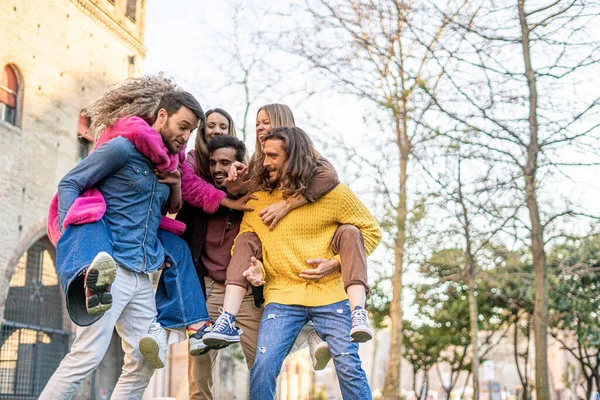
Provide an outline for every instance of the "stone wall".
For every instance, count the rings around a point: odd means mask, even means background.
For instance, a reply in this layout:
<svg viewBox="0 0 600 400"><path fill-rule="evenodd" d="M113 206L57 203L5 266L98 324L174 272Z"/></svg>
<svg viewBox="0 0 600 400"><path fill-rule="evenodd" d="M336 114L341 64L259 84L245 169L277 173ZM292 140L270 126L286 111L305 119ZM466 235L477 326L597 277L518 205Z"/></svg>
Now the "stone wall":
<svg viewBox="0 0 600 400"><path fill-rule="evenodd" d="M135 20L126 16L127 0L6 0L0 2L0 72L7 65L11 65L17 74L19 87L16 126L0 120L0 322L3 321L5 303L11 278L21 255L34 243L45 236L48 206L61 177L76 164L78 157L77 127L81 110L101 96L110 85L141 73L145 51L143 44L145 9L143 0L137 0ZM118 376L123 356L117 341L114 337L113 344L95 375L87 380L75 398L102 398L102 393L91 394L93 380L96 391L110 392ZM74 330L74 325L66 323L65 329Z"/></svg>
<svg viewBox="0 0 600 400"><path fill-rule="evenodd" d="M8 0L0 3L0 69L8 64L14 66L19 78L19 102L17 112L17 127L0 120L0 317L14 265L14 260L18 260L24 249L43 232L48 206L60 179L77 161L78 142L76 133L80 111L103 93L109 85L120 81L132 74L141 74L143 54L139 49L123 40L124 28L119 36L106 25L116 23L91 2L60 0L30 0L26 1ZM87 9L80 5L85 4L100 15L104 15L107 24L102 23ZM104 5L114 7L125 2L116 0L115 6L108 0L101 0ZM131 56L136 64L130 68ZM130 19L124 18L129 25L134 24ZM129 42L140 41L131 37Z"/></svg>

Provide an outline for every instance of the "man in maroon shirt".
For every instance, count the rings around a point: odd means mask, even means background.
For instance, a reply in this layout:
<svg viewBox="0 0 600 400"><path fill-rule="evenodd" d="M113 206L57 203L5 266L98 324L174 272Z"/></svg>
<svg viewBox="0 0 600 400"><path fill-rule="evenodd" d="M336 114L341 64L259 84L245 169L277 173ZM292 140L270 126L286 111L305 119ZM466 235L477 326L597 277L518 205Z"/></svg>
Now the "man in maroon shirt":
<svg viewBox="0 0 600 400"><path fill-rule="evenodd" d="M183 237L189 244L196 269L206 295L206 305L211 319L217 320L225 297L225 281L231 258L231 250L240 228L243 212L221 207L213 214L208 214L201 210L186 204L176 218L183 221L188 225ZM232 135L218 135L211 138L208 144L210 176L205 179L220 189L227 191L224 184L230 169L235 167L235 161L244 162L246 151L244 143ZM242 328L244 334L240 336L241 345L249 370L252 366L255 358L259 326L263 310L260 306L264 300L262 296L262 288L249 285L236 319L237 328ZM213 399L212 393L217 352L214 349L203 355L205 345L198 346L197 351L193 349L193 334L190 338L190 355L188 363L189 399ZM319 338L315 331L307 326L306 332L296 342L299 349L306 340L313 356L313 368L323 369L331 357L327 344ZM257 237L256 241L249 240L247 244L257 258L262 258L262 247ZM190 152L187 160L194 170L198 170L194 152Z"/></svg>
<svg viewBox="0 0 600 400"><path fill-rule="evenodd" d="M226 271L231 258L231 250L239 230L243 212L222 207L212 215L186 204L178 215L178 219L185 221L188 227L184 236L190 246L195 265L207 298L206 303L211 319L216 320L220 314L219 309L223 304L225 289ZM225 190L224 183L229 171L234 165L235 161L244 162L246 151L244 143L232 135L221 135L212 137L208 144L210 175L207 180L219 188ZM201 356L189 356L188 369L190 399L213 399L212 393L215 362L218 352L213 350ZM236 320L238 327L242 328L244 333L241 337L241 345L249 369L254 362L259 323L264 309L256 307L251 289L249 287Z"/></svg>

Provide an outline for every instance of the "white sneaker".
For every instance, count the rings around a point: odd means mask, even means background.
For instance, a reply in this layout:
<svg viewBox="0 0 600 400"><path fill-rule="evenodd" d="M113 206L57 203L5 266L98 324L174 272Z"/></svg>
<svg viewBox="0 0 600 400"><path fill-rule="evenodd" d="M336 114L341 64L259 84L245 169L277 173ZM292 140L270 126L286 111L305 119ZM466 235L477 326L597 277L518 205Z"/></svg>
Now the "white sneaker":
<svg viewBox="0 0 600 400"><path fill-rule="evenodd" d="M350 332L351 342L362 343L371 340L373 336L373 334L368 324L368 311L359 306L356 306L351 315L351 319L352 323Z"/></svg>
<svg viewBox="0 0 600 400"><path fill-rule="evenodd" d="M155 369L159 369L164 367L166 359L167 347L167 333L161 326L159 323L152 323L147 334L143 336L139 343L139 348L140 352L149 364Z"/></svg>
<svg viewBox="0 0 600 400"><path fill-rule="evenodd" d="M312 360L314 370L323 370L331 359L331 354L330 349L328 345L325 341L321 339L315 330L313 329L308 335L306 340L309 348L309 352Z"/></svg>
<svg viewBox="0 0 600 400"><path fill-rule="evenodd" d="M99 252L95 257L86 271L84 279L84 285L86 296L86 309L89 314L102 314L111 308L112 304L112 295L110 292L110 285L114 282L117 271L116 264L112 256L105 252Z"/></svg>

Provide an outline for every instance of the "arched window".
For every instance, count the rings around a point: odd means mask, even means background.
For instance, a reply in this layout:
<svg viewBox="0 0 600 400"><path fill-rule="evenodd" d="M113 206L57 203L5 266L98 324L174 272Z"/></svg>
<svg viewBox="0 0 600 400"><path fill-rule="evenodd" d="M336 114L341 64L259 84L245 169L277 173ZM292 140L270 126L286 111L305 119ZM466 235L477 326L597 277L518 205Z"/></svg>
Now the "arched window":
<svg viewBox="0 0 600 400"><path fill-rule="evenodd" d="M13 125L17 125L17 118L18 90L18 84L17 75L13 67L6 65L1 73L0 80L0 120L7 122Z"/></svg>
<svg viewBox="0 0 600 400"><path fill-rule="evenodd" d="M63 300L53 258L54 250L48 239L44 238L33 244L21 258L16 267L11 279L5 308L4 321L1 328L0 341L0 398L37 399L39 395L69 348L72 332L64 329Z"/></svg>

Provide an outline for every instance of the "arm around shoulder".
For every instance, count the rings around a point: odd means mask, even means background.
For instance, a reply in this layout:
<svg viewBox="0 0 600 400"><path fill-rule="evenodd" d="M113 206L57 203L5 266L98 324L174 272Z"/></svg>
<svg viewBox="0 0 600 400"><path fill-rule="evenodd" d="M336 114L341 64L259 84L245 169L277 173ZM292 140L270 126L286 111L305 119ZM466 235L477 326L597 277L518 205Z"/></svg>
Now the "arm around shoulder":
<svg viewBox="0 0 600 400"><path fill-rule="evenodd" d="M320 157L317 162L317 168L315 174L309 182L304 194L304 197L310 202L314 202L335 188L339 183L338 175L334 167L327 159Z"/></svg>

